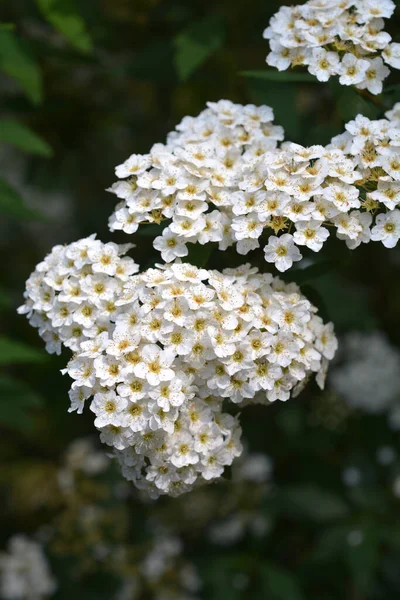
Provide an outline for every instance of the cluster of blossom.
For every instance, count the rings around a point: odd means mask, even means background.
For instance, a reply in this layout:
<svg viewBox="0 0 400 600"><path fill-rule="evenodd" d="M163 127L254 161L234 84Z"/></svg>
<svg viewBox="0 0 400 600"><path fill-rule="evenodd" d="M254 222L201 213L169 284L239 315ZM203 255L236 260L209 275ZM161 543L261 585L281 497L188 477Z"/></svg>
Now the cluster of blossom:
<svg viewBox="0 0 400 600"><path fill-rule="evenodd" d="M232 465L232 481L233 485L224 501L222 519L216 520L214 513L211 526L208 531L208 536L211 542L223 546L229 546L240 541L248 533L257 538L267 535L270 528L270 523L262 507L264 499L269 491L272 474L273 464L270 458L262 453L247 453L246 447L241 457ZM249 490L250 489L253 502L249 503Z"/></svg>
<svg viewBox="0 0 400 600"><path fill-rule="evenodd" d="M113 185L111 191L124 199L118 206L111 219L111 229L122 229L129 234L135 232L141 222L157 222L169 220L161 235L154 240L154 248L160 251L164 261L169 262L188 253L187 244L217 242L222 251L236 242L237 253L243 254L260 247L260 241L267 241L264 250L266 262L274 263L279 272L285 271L302 258L299 245L318 253L330 234L328 226L352 249L371 240L380 241L389 249L396 244L400 236L400 211L396 208L400 200L400 126L398 105L382 119L372 121L360 115L346 125L346 131L332 139L330 145L305 147L286 141L277 149L276 140L281 139L281 129L267 124L273 113L268 107L251 107L251 119L246 108L224 101L209 104L210 108L195 118L186 117L173 133L169 135L166 145L155 144L149 155L134 155L116 169L117 176L124 178ZM240 133L245 124L249 133L248 120L255 123L249 140L242 141ZM222 169L221 160L230 166Z"/></svg>
<svg viewBox="0 0 400 600"><path fill-rule="evenodd" d="M330 381L336 392L342 396L351 407L358 408L372 414L390 412L399 405L400 393L400 352L390 344L385 335L378 331L368 333L355 332L345 336L340 345L341 350L338 359L338 364L331 370Z"/></svg>
<svg viewBox="0 0 400 600"><path fill-rule="evenodd" d="M110 460L106 454L95 447L94 441L90 438L78 438L71 442L66 451L64 457L64 463L58 472L58 483L61 490L65 493L73 493L76 489L76 477L77 473L82 473L88 476L95 476L105 471L109 465Z"/></svg>
<svg viewBox="0 0 400 600"><path fill-rule="evenodd" d="M146 592L151 590L151 597L155 600L196 600L194 595L201 587L201 581L193 564L184 559L184 547L181 539L169 532L161 530L162 531L149 531L153 537L149 550L139 564L134 566L136 573L125 577L122 587L117 595L116 600L135 600L143 597ZM127 555L123 560L129 560Z"/></svg>
<svg viewBox="0 0 400 600"><path fill-rule="evenodd" d="M303 5L291 6L281 6L279 10L272 18L263 35L269 42L271 50L267 57L267 63L281 71L297 66L307 66L309 72L320 81L325 82L333 76L339 76L339 83L346 86L353 85L362 90L366 89L373 94L380 94L382 90L382 83L390 73L389 65L396 69L400 69L400 44L391 42L392 38L384 29L384 19L391 17L396 7L393 0L310 0Z"/></svg>
<svg viewBox="0 0 400 600"><path fill-rule="evenodd" d="M39 600L53 595L57 587L56 582L50 571L49 565L44 553L41 545L35 541L21 534L17 534L9 538L7 552L0 553L0 595L3 600Z"/></svg>
<svg viewBox="0 0 400 600"><path fill-rule="evenodd" d="M315 309L294 284L286 284L269 274L260 274L248 265L220 273L177 262L133 275L138 268L132 259L121 256L126 248L100 242L92 236L64 247L56 246L27 280L26 302L18 311L26 314L45 340L49 351L59 351L60 341L75 352L65 371L73 378L70 410L82 411L86 400L94 396L89 408L96 414L95 422L103 442L113 447L125 477L154 497L161 494L178 495L220 476L233 459L242 453L238 419L222 411L224 399L230 399L234 404L263 403L287 399L315 372L321 386L328 361L333 358L337 345L332 324L324 324Z"/></svg>
<svg viewBox="0 0 400 600"><path fill-rule="evenodd" d="M257 204L257 191L263 186L257 168L264 154L275 149L284 136L283 128L273 124L273 110L267 106L241 105L225 100L217 102L208 102L208 107L196 117L185 117L172 133L168 135L166 144L155 144L147 155L132 155L122 164L116 167L116 174L119 179L109 190L121 199L110 219L110 231L121 230L129 234L135 233L141 223L159 223L166 220L171 220L160 236L154 240L154 248L160 251L163 260L168 262L188 254L187 243L201 243L218 242L221 251L237 242L238 253L245 254L254 247L254 241L261 233L263 225L258 218L255 227L247 226L242 217L247 208Z"/></svg>

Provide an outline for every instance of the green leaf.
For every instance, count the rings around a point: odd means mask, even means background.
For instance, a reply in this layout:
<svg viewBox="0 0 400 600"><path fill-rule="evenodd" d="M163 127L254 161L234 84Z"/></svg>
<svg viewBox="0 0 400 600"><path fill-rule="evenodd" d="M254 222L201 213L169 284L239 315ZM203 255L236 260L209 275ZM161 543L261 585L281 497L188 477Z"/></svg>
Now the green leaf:
<svg viewBox="0 0 400 600"><path fill-rule="evenodd" d="M0 142L5 142L30 153L47 157L52 155L52 149L44 140L28 127L11 118L0 119Z"/></svg>
<svg viewBox="0 0 400 600"><path fill-rule="evenodd" d="M337 272L332 271L314 280L312 285L315 290L320 296L330 318L334 323L336 329L346 331L350 329L370 330L377 326L376 318L370 306L371 302L369 289L361 285L357 285L347 279L340 277Z"/></svg>
<svg viewBox="0 0 400 600"><path fill-rule="evenodd" d="M174 41L175 51L174 61L180 80L184 81L215 51L222 45L225 37L224 27L220 17L215 15L211 15L191 25L177 36Z"/></svg>
<svg viewBox="0 0 400 600"><path fill-rule="evenodd" d="M271 507L281 513L302 519L307 519L318 522L323 522L342 518L348 514L348 506L339 496L327 490L318 487L312 484L299 485L281 487L275 496Z"/></svg>
<svg viewBox="0 0 400 600"><path fill-rule="evenodd" d="M291 70L283 71L272 70L264 69L266 70L254 71L245 71L239 72L239 75L250 78L260 79L278 82L287 83L309 82L313 83L317 83L317 79L310 74L306 72L296 71L289 71Z"/></svg>
<svg viewBox="0 0 400 600"><path fill-rule="evenodd" d="M41 363L47 361L47 355L43 352L27 345L4 336L0 336L0 366L21 363Z"/></svg>
<svg viewBox="0 0 400 600"><path fill-rule="evenodd" d="M303 269L295 269L291 271L291 281L293 281L300 285L309 283L335 269L340 267L340 262L336 260L328 259L326 260L319 261Z"/></svg>
<svg viewBox="0 0 400 600"><path fill-rule="evenodd" d="M360 542L355 545L348 545L345 554L347 562L352 573L352 577L355 585L362 595L367 594L372 587L376 571L379 565L380 526L372 524L366 526L362 526L359 530L361 535Z"/></svg>
<svg viewBox="0 0 400 600"><path fill-rule="evenodd" d="M13 32L8 29L0 29L0 70L16 80L20 85L30 100L36 104L42 100L42 80L40 71L36 62L24 44L16 36Z"/></svg>
<svg viewBox="0 0 400 600"><path fill-rule="evenodd" d="M39 213L25 206L23 198L4 180L0 177L0 214L4 214L21 219L38 219L42 218Z"/></svg>
<svg viewBox="0 0 400 600"><path fill-rule="evenodd" d="M370 100L363 96L361 92L350 86L346 87L341 85L336 80L332 80L328 83L331 88L336 102L337 112L339 116L345 123L353 119L359 114L375 120L383 109L376 105L372 99Z"/></svg>
<svg viewBox="0 0 400 600"><path fill-rule="evenodd" d="M293 85L289 83L270 82L267 86L263 80L255 78L248 78L247 83L252 101L256 104L266 104L273 108L276 123L284 123L285 127L286 138L294 140L302 140L302 127L303 123L298 108L297 95Z"/></svg>
<svg viewBox="0 0 400 600"><path fill-rule="evenodd" d="M300 588L296 577L288 571L274 565L269 564L262 567L261 572L263 584L263 597L268 598L268 600L305 600Z"/></svg>
<svg viewBox="0 0 400 600"><path fill-rule="evenodd" d="M209 243L202 245L198 243L194 244L188 244L189 248L188 247L189 252L187 256L182 259L183 261L191 264L198 267L206 267L209 259L215 247L215 243Z"/></svg>
<svg viewBox="0 0 400 600"><path fill-rule="evenodd" d="M25 430L31 428L32 424L32 418L30 414L30 409L39 407L43 405L43 399L38 395L28 386L23 382L7 376L0 375L0 422L2 426L6 426L13 429L20 430Z"/></svg>
<svg viewBox="0 0 400 600"><path fill-rule="evenodd" d="M77 49L82 52L87 53L92 50L92 42L87 29L85 22L79 13L75 0L36 0L37 4L45 19L61 33L62 33L69 42Z"/></svg>
<svg viewBox="0 0 400 600"><path fill-rule="evenodd" d="M0 311L9 309L11 306L11 299L7 291L2 287L0 287Z"/></svg>
<svg viewBox="0 0 400 600"><path fill-rule="evenodd" d="M13 23L0 23L0 31L11 31L15 30L15 24Z"/></svg>

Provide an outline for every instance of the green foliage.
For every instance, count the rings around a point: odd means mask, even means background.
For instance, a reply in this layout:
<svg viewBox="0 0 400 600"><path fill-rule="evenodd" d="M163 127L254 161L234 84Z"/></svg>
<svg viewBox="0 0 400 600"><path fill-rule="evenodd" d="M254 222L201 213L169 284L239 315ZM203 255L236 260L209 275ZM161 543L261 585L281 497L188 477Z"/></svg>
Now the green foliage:
<svg viewBox="0 0 400 600"><path fill-rule="evenodd" d="M0 118L0 142L4 142L14 146L26 152L46 157L52 156L52 149L44 140L28 127L11 118Z"/></svg>
<svg viewBox="0 0 400 600"><path fill-rule="evenodd" d="M269 600L305 600L305 599L300 589L298 581L294 575L288 571L271 564L267 564L262 567L261 572L265 597Z"/></svg>
<svg viewBox="0 0 400 600"><path fill-rule="evenodd" d="M4 214L8 216L12 216L21 219L35 219L40 218L40 215L35 211L25 206L24 201L20 194L13 189L4 179L0 178L0 214Z"/></svg>
<svg viewBox="0 0 400 600"><path fill-rule="evenodd" d="M217 245L213 243L209 243L204 245L198 244L189 244L189 252L187 257L184 257L184 261L192 264L198 267L206 267L212 253L216 246Z"/></svg>
<svg viewBox="0 0 400 600"><path fill-rule="evenodd" d="M33 425L31 410L43 406L43 399L27 385L19 380L8 376L0 375L0 425L12 429L19 431L23 431L32 429Z"/></svg>
<svg viewBox="0 0 400 600"><path fill-rule="evenodd" d="M85 23L83 19L78 12L78 8L74 0L36 0L37 4L45 19L59 31L63 34L68 41L78 50L82 52L87 53L92 50L92 42Z"/></svg>
<svg viewBox="0 0 400 600"><path fill-rule="evenodd" d="M354 119L359 113L371 119L376 119L380 114L382 109L379 101L376 97L368 98L368 91L365 97L362 91L356 89L350 86L342 86L335 80L328 82L336 101L337 111L344 123Z"/></svg>
<svg viewBox="0 0 400 600"><path fill-rule="evenodd" d="M48 358L45 352L31 347L22 342L16 341L5 336L0 336L0 366L1 366L19 363L41 363L46 362Z"/></svg>
<svg viewBox="0 0 400 600"><path fill-rule="evenodd" d="M176 36L174 41L175 51L175 65L179 76L182 81L187 80L194 71L200 66L223 44L225 33L223 22L219 16L212 15L193 24Z"/></svg>
<svg viewBox="0 0 400 600"><path fill-rule="evenodd" d="M22 88L30 100L37 105L42 99L42 77L36 61L25 44L18 38L11 29L7 28L0 30L0 70L16 80Z"/></svg>
<svg viewBox="0 0 400 600"><path fill-rule="evenodd" d="M7 292L7 290L3 289L4 288L0 287L0 311L3 311L11 307L11 300L10 296Z"/></svg>
<svg viewBox="0 0 400 600"><path fill-rule="evenodd" d="M346 504L340 497L334 493L311 484L303 485L283 486L271 500L271 508L281 513L303 519L309 519L316 522L323 522L344 517L348 512L348 508Z"/></svg>
<svg viewBox="0 0 400 600"><path fill-rule="evenodd" d="M243 71L239 73L239 75L250 78L271 81L285 83L310 82L316 84L316 79L312 75L306 72L300 71L294 71L290 70L282 71L278 71L274 69L267 69L260 71Z"/></svg>

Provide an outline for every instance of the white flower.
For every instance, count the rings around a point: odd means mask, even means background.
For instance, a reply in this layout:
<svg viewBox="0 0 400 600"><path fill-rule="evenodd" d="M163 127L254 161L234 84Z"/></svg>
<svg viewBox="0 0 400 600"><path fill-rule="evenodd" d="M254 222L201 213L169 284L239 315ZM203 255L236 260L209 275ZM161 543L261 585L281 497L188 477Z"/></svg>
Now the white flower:
<svg viewBox="0 0 400 600"><path fill-rule="evenodd" d="M149 419L149 412L145 403L139 400L133 401L126 401L119 416L118 424L131 430L134 432L140 432L147 429Z"/></svg>
<svg viewBox="0 0 400 600"><path fill-rule="evenodd" d="M294 242L293 236L289 234L285 234L279 237L271 236L269 239L267 246L265 246L264 251L266 261L275 263L276 268L281 272L285 271L291 267L294 261L301 260L302 256Z"/></svg>
<svg viewBox="0 0 400 600"><path fill-rule="evenodd" d="M345 183L330 183L323 191L323 197L330 202L341 212L346 212L352 208L360 208L359 192L356 187Z"/></svg>
<svg viewBox="0 0 400 600"><path fill-rule="evenodd" d="M96 427L100 428L109 425L114 425L116 426L121 425L121 413L127 405L127 401L125 398L118 396L114 391L110 391L103 393L103 392L95 394L94 398L89 408L97 415L94 423Z"/></svg>
<svg viewBox="0 0 400 600"><path fill-rule="evenodd" d="M172 262L176 257L180 257L187 256L188 252L187 248L184 242L179 239L180 238L167 228L163 232L161 236L156 237L153 244L155 249L161 252L162 259L166 262Z"/></svg>
<svg viewBox="0 0 400 600"><path fill-rule="evenodd" d="M390 74L390 70L385 66L381 58L379 57L373 59L369 59L369 65L366 71L364 80L358 83L357 87L361 89L366 89L373 94L381 94L383 87L383 81Z"/></svg>
<svg viewBox="0 0 400 600"><path fill-rule="evenodd" d="M400 43L391 43L384 49L382 53L383 59L386 63L393 67L393 68L400 69Z"/></svg>
<svg viewBox="0 0 400 600"><path fill-rule="evenodd" d="M119 177L128 177L134 175L138 175L146 170L150 165L150 155L137 155L133 154L122 164L116 167L116 175Z"/></svg>
<svg viewBox="0 0 400 600"><path fill-rule="evenodd" d="M135 366L134 371L135 375L143 379L146 379L150 385L157 385L162 381L170 381L174 376L173 370L169 368L175 356L174 350L170 348L163 350L158 346L153 344L148 344L143 347L141 353L141 361Z"/></svg>
<svg viewBox="0 0 400 600"><path fill-rule="evenodd" d="M400 237L400 210L394 210L383 214L379 214L376 218L376 224L371 231L371 239L374 241L381 241L386 248L393 248L397 243Z"/></svg>
<svg viewBox="0 0 400 600"><path fill-rule="evenodd" d="M308 221L301 221L296 223L296 230L293 236L294 242L299 245L305 245L316 252L320 251L324 243L329 236L329 232L326 228L322 227L322 223L320 221L310 220Z"/></svg>
<svg viewBox="0 0 400 600"><path fill-rule="evenodd" d="M378 184L377 190L368 194L367 197L382 203L389 209L391 210L395 209L400 202L400 183L383 181L379 181Z"/></svg>
<svg viewBox="0 0 400 600"><path fill-rule="evenodd" d="M318 80L323 82L328 81L331 76L338 74L340 60L338 55L334 52L328 51L322 48L317 48L312 51L312 55L309 62L308 69L311 74L316 76Z"/></svg>

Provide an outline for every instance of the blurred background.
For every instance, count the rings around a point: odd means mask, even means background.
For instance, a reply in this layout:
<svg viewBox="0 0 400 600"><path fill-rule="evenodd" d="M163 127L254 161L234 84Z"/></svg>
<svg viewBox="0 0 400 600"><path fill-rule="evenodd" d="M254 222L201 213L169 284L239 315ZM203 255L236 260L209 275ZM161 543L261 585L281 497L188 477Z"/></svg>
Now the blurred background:
<svg viewBox="0 0 400 600"><path fill-rule="evenodd" d="M278 73L265 67L268 46L261 33L282 3L275 0L101 0L7 0L0 3L0 303L2 330L0 337L0 483L4 508L1 519L0 598L114 600L154 599L267 600L399 600L400 589L400 249L387 250L379 244L364 245L352 252L332 238L320 256L309 256L307 269L288 273L287 280L296 280L324 318L333 321L342 346L323 393L312 383L298 398L268 407L248 407L241 418L248 450L223 481L178 498L144 502L107 458L94 429L91 414L67 414L69 382L59 374L69 355L47 357L37 334L14 310L21 304L25 279L54 244L68 243L97 231L100 240L122 242L128 238L109 233L107 223L116 199L104 190L115 181L114 167L133 153L146 153L154 142L162 141L184 115L198 115L207 101L225 98L242 103L268 104L274 108L276 123L285 127L286 138L302 144L326 143L359 113L378 119L400 98L400 76L393 70L382 95L371 100L352 89L319 83L300 71ZM138 231L132 256L145 268L157 259L149 233ZM244 261L233 252L213 252L207 265L217 269ZM385 27L400 43L400 12ZM255 251L247 258L264 270L270 268ZM23 590L24 570L30 570L31 583Z"/></svg>

